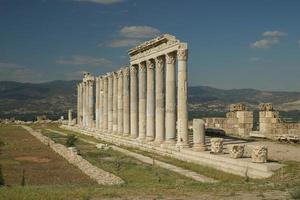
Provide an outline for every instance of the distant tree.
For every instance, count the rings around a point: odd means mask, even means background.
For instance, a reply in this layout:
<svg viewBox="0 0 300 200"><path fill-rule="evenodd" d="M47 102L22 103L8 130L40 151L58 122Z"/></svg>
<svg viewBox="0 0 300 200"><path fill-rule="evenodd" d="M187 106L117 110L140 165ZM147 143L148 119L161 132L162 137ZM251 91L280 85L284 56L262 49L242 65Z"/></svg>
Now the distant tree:
<svg viewBox="0 0 300 200"><path fill-rule="evenodd" d="M5 183L2 171L2 167L0 164L0 186L4 186L5 184Z"/></svg>

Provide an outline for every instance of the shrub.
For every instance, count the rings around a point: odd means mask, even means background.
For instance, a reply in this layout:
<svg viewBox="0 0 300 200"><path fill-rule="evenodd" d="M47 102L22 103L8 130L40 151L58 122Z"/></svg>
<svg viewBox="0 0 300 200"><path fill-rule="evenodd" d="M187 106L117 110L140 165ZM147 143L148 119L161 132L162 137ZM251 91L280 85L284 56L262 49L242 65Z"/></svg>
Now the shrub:
<svg viewBox="0 0 300 200"><path fill-rule="evenodd" d="M66 144L67 147L71 147L75 146L75 142L76 142L78 138L74 135L72 134L73 135L68 135L67 139Z"/></svg>
<svg viewBox="0 0 300 200"><path fill-rule="evenodd" d="M0 164L0 186L4 186L5 184L5 183L2 171L2 167Z"/></svg>

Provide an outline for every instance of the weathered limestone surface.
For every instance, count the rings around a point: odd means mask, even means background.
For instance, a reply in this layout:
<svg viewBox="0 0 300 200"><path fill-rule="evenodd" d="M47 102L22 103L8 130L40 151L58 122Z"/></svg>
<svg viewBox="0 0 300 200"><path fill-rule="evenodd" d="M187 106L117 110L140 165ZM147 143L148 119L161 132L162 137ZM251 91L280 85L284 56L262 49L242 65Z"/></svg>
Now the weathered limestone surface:
<svg viewBox="0 0 300 200"><path fill-rule="evenodd" d="M108 80L107 76L104 76L103 79L103 130L106 131L108 130Z"/></svg>
<svg viewBox="0 0 300 200"><path fill-rule="evenodd" d="M129 87L130 83L129 77L130 73L129 67L126 67L123 71L123 127L124 131L123 134L124 136L128 136L130 133L130 85Z"/></svg>
<svg viewBox="0 0 300 200"><path fill-rule="evenodd" d="M119 72L118 70L118 106L117 104L118 110L117 122L118 126L118 134L122 135L123 133L123 73L121 69Z"/></svg>
<svg viewBox="0 0 300 200"><path fill-rule="evenodd" d="M139 130L138 128L139 138L140 140L144 140L146 137L146 85L146 64L147 63L143 62L139 64L139 83L138 81L139 87L139 91L138 96L139 100L138 107L139 105L138 118L138 123Z"/></svg>
<svg viewBox="0 0 300 200"><path fill-rule="evenodd" d="M223 139L221 138L211 138L210 143L211 141L211 152L217 154L223 153Z"/></svg>
<svg viewBox="0 0 300 200"><path fill-rule="evenodd" d="M136 138L138 135L138 90L137 71L137 67L135 66L131 66L130 69L130 133L132 138Z"/></svg>
<svg viewBox="0 0 300 200"><path fill-rule="evenodd" d="M201 119L194 119L193 122L193 150L196 151L204 151L206 150L205 143L205 122Z"/></svg>
<svg viewBox="0 0 300 200"><path fill-rule="evenodd" d="M244 153L245 145L239 144L235 144L233 146L232 144L229 148L230 156L232 158L238 159L236 158L242 158Z"/></svg>
<svg viewBox="0 0 300 200"><path fill-rule="evenodd" d="M70 108L68 111L68 125L72 125L72 111Z"/></svg>
<svg viewBox="0 0 300 200"><path fill-rule="evenodd" d="M146 123L147 123L146 130L146 137L147 141L153 141L155 136L155 82L154 65L155 65L153 60L148 60L146 64L147 66L147 110L146 118L147 116Z"/></svg>
<svg viewBox="0 0 300 200"><path fill-rule="evenodd" d="M268 149L267 146L254 146L252 152L251 156L252 160L252 162L257 163L263 163L267 162Z"/></svg>
<svg viewBox="0 0 300 200"><path fill-rule="evenodd" d="M156 132L155 138L155 142L159 144L163 142L164 141L165 125L165 118L164 95L164 61L162 57L158 57L156 59L155 58L156 66L155 93L156 100L155 123L156 129L155 134Z"/></svg>
<svg viewBox="0 0 300 200"><path fill-rule="evenodd" d="M116 134L118 130L118 79L117 75L118 76L116 72L113 72L113 133Z"/></svg>
<svg viewBox="0 0 300 200"><path fill-rule="evenodd" d="M108 75L108 102L107 100L108 104L108 130L111 134L113 130L113 75L114 74L110 73Z"/></svg>

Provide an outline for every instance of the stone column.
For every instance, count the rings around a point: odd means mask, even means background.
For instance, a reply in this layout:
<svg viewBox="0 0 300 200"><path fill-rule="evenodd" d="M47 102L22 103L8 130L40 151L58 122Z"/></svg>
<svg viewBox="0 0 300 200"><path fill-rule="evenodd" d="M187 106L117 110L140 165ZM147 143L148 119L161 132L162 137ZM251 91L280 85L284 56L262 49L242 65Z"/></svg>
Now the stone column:
<svg viewBox="0 0 300 200"><path fill-rule="evenodd" d="M130 86L130 81L129 77L130 71L129 67L128 67L123 70L123 134L124 136L128 136L130 132L130 89L129 84Z"/></svg>
<svg viewBox="0 0 300 200"><path fill-rule="evenodd" d="M70 108L68 111L68 125L71 126L72 124L72 111Z"/></svg>
<svg viewBox="0 0 300 200"><path fill-rule="evenodd" d="M176 74L175 69L175 63L176 59L174 53L171 53L166 55L166 142L168 143L175 144L176 130L176 83L175 78Z"/></svg>
<svg viewBox="0 0 300 200"><path fill-rule="evenodd" d="M139 100L139 113L138 111L139 117L139 121L138 119L139 127L139 138L140 140L144 140L146 137L146 64L147 63L143 62L139 64L139 88L138 86L139 92L139 96L138 94Z"/></svg>
<svg viewBox="0 0 300 200"><path fill-rule="evenodd" d="M113 77L112 73L109 73L108 76L108 132L111 133L112 133L113 129Z"/></svg>
<svg viewBox="0 0 300 200"><path fill-rule="evenodd" d="M103 131L107 132L108 130L108 76L104 76L103 79Z"/></svg>
<svg viewBox="0 0 300 200"><path fill-rule="evenodd" d="M103 77L99 77L99 130L103 130Z"/></svg>
<svg viewBox="0 0 300 200"><path fill-rule="evenodd" d="M130 126L131 124L130 129L131 137L136 138L138 135L138 103L137 98L138 98L137 94L138 90L137 85L137 67L133 65L130 68Z"/></svg>
<svg viewBox="0 0 300 200"><path fill-rule="evenodd" d="M117 104L118 108L118 117L117 115L118 122L117 120L118 124L118 134L122 135L123 133L123 74L122 69L118 71L118 106Z"/></svg>
<svg viewBox="0 0 300 200"><path fill-rule="evenodd" d="M78 99L79 103L79 107L77 113L78 111L79 116L78 121L79 126L81 127L82 125L82 111L83 107L82 100L82 94L83 96L82 92L83 94L82 89L82 83L79 83L78 86L79 91L78 93L79 97Z"/></svg>
<svg viewBox="0 0 300 200"><path fill-rule="evenodd" d="M89 84L88 91L89 89L89 97L88 95L89 101L89 128L93 128L94 126L94 101L93 88L93 84L94 80L93 82L92 80L88 82Z"/></svg>
<svg viewBox="0 0 300 200"><path fill-rule="evenodd" d="M201 119L194 119L193 122L193 150L196 151L205 151L205 122Z"/></svg>
<svg viewBox="0 0 300 200"><path fill-rule="evenodd" d="M81 83L77 84L77 123L79 126L80 122L80 84Z"/></svg>
<svg viewBox="0 0 300 200"><path fill-rule="evenodd" d="M97 76L95 80L96 87L96 91L95 94L96 92L96 97L95 110L95 112L96 110L95 115L96 129L99 129L99 79Z"/></svg>
<svg viewBox="0 0 300 200"><path fill-rule="evenodd" d="M187 49L181 49L177 51L178 63L178 93L177 91L178 99L177 112L178 112L177 116L178 116L177 126L178 128L177 145L184 147L188 147L188 122L187 101Z"/></svg>
<svg viewBox="0 0 300 200"><path fill-rule="evenodd" d="M147 66L147 103L146 101L147 109L147 117L146 121L147 125L146 130L146 140L149 141L153 141L155 136L155 89L154 85L155 80L154 69L154 63L152 60L148 60L146 64Z"/></svg>
<svg viewBox="0 0 300 200"><path fill-rule="evenodd" d="M118 117L117 119L118 115L118 80L117 73L115 72L113 72L113 133L116 134L117 134L118 128Z"/></svg>
<svg viewBox="0 0 300 200"><path fill-rule="evenodd" d="M156 65L156 80L155 84L156 88L155 94L156 100L156 110L155 119L156 131L155 142L159 144L163 142L164 141L165 125L165 119L164 90L164 61L163 57L158 57L155 59Z"/></svg>
<svg viewBox="0 0 300 200"><path fill-rule="evenodd" d="M82 107L83 111L82 122L83 122L82 126L85 127L86 127L86 119L87 121L86 116L86 104L87 106L86 101L86 82L82 82L82 92L83 90L82 97L83 106Z"/></svg>

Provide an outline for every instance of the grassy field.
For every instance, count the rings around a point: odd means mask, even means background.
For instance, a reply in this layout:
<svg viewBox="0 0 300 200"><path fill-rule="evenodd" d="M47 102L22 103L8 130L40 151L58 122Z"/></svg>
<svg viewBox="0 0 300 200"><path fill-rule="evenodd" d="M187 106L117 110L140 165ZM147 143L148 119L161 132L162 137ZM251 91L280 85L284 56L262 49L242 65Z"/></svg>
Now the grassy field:
<svg viewBox="0 0 300 200"><path fill-rule="evenodd" d="M101 199L105 198L122 199L131 199L135 197L142 199L227 199L237 198L238 199L251 199L255 198L260 199L279 199L286 198L285 194L291 193L290 197L299 197L300 192L296 189L300 187L300 167L299 163L287 162L285 167L279 171L271 178L263 180L256 180L248 179L214 170L214 169L180 161L172 158L157 155L134 149L128 149L161 160L217 179L221 182L212 184L196 182L180 175L158 167L146 164L111 149L105 150L98 150L95 146L80 140L75 143L82 156L93 164L124 179L126 183L119 186L102 186L96 185L76 169L50 150L50 149L37 141L22 129L10 126L1 126L0 131L0 138L5 144L1 149L0 161L3 166L3 172L6 185L11 185L0 188L0 199ZM31 162L27 164L28 161L18 161L19 169L26 168L25 172L28 177L33 176L38 172L40 181L27 181L23 188L20 183L21 179L20 174L16 175L8 166L7 162L11 162L17 157L21 157L25 155L33 157L46 158L51 158L51 161L40 165ZM104 142L91 137L79 135L73 132L61 129L54 125L47 126L43 125L34 125L33 128L38 129L42 129L42 133L59 143L66 144L67 137L44 129L49 128L57 130L70 134L76 134L81 138L97 142ZM22 150L15 152L15 146L22 146ZM54 160L56 168L51 170ZM27 137L31 140L23 140L22 137ZM12 155L6 157L6 153ZM31 143L36 143L36 147ZM43 168L44 164L47 169Z"/></svg>

